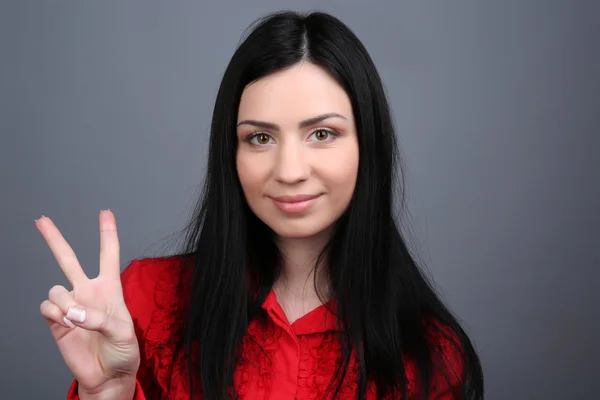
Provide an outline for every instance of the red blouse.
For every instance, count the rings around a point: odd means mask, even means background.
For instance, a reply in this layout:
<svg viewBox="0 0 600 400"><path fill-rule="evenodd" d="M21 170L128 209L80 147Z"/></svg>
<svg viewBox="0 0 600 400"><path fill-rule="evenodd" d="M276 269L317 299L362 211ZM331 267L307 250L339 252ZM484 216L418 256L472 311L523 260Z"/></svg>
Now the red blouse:
<svg viewBox="0 0 600 400"><path fill-rule="evenodd" d="M255 321L251 323L243 342L243 360L237 365L234 377L234 385L241 399L323 399L336 367L339 345L336 335L335 316L323 305L317 308L290 324L272 290L262 305L268 315L266 327ZM138 372L134 400L158 399L177 400L189 400L189 389L185 358L180 351L174 370L169 392L170 368L176 344L184 323L184 300L187 296L192 268L185 268L187 260L182 257L136 259L125 269L121 276L125 300L134 322L140 348L141 360ZM450 400L459 398L457 390L462 374L462 364L456 350L443 335L432 333L430 338L444 358L451 379L433 376L430 399ZM357 386L356 376L351 363L338 399L355 399ZM414 365L410 362L407 366L410 397L418 393L414 377ZM78 400L77 381L73 381L66 400ZM376 388L371 384L368 388L367 399L376 399Z"/></svg>

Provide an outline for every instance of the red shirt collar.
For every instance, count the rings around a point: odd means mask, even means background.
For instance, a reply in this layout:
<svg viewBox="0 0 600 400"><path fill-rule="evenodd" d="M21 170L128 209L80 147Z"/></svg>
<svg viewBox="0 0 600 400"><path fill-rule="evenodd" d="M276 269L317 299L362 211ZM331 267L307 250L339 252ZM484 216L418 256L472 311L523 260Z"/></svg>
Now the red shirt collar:
<svg viewBox="0 0 600 400"><path fill-rule="evenodd" d="M262 308L266 310L275 323L291 328L292 332L297 336L338 330L335 312L337 303L334 298L326 303L319 306L298 319L291 324L289 322L286 315L278 301L274 290L271 290L262 305Z"/></svg>

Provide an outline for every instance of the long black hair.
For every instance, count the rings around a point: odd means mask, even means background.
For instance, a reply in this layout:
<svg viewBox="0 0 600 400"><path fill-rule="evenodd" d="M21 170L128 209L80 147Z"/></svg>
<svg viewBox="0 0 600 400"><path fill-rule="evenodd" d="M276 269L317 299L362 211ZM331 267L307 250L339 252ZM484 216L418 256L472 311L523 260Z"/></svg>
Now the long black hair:
<svg viewBox="0 0 600 400"><path fill-rule="evenodd" d="M481 399L483 395L483 376L479 360L471 342L457 320L437 296L412 257L401 234L394 208L395 189L403 189L402 171L391 114L379 75L364 46L347 26L330 15L318 12L306 14L279 12L258 20L235 52L224 74L216 100L212 119L208 163L202 196L195 208L179 254L194 256L194 268L186 325L181 344L187 359L190 387L198 378L203 398L213 400L228 398L232 394L234 370L240 355L241 340L273 285L281 267L280 256L271 230L253 214L246 203L235 166L237 144L236 125L238 108L242 92L249 83L303 61L312 63L328 71L344 88L351 101L356 125L360 156L356 186L349 207L337 222L331 238L321 255L327 259L326 270L336 307L342 347L337 372L330 386L330 393L335 397L346 374L351 357L355 357L358 375L358 399L364 399L368 381L375 383L379 394L397 394L407 399L408 383L405 368L407 357L414 361L425 399L432 379L432 371L445 367L434 362L437 353L428 340L426 320L434 320L452 331L455 345L463 364L461 396L465 399Z"/></svg>

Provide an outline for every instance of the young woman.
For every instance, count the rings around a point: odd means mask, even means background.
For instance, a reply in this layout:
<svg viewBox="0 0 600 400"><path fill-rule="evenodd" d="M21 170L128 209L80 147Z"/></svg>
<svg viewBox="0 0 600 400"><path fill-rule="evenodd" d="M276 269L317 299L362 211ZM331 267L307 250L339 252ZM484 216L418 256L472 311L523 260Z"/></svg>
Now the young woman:
<svg viewBox="0 0 600 400"><path fill-rule="evenodd" d="M115 216L109 211L100 212L101 249L99 277L87 279L73 252L51 220L45 216L35 222L74 289L54 286L40 308L75 380L68 394L69 399L340 399L482 399L483 375L475 350L461 326L432 290L411 256L394 218L393 201L398 164L395 134L382 83L368 53L353 33L342 22L322 12L304 15L289 12L270 15L257 24L233 56L225 72L215 104L204 193L187 228L184 246L175 256L134 260L121 275Z"/></svg>

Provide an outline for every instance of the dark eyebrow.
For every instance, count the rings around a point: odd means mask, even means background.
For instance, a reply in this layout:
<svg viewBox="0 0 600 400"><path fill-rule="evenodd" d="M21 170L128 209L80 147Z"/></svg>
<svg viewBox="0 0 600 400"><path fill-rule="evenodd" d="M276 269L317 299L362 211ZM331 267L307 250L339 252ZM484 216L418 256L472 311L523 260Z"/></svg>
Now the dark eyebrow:
<svg viewBox="0 0 600 400"><path fill-rule="evenodd" d="M340 114L334 113L329 113L321 115L299 122L299 128L304 128L309 126L314 125L326 119L333 118L340 118L346 120L348 119ZM273 123L261 121L253 120L243 120L236 125L239 126L244 124L271 130L275 131L279 131L280 127Z"/></svg>

